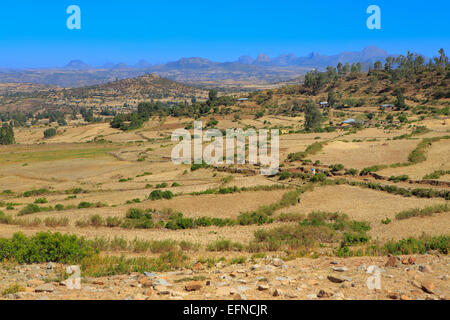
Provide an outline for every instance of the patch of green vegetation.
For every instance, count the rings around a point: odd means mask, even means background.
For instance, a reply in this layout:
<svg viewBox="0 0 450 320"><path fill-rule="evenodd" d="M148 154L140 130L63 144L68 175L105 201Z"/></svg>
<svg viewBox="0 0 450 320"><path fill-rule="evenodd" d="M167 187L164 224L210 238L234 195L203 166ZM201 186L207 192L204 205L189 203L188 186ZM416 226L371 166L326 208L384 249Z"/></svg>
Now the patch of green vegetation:
<svg viewBox="0 0 450 320"><path fill-rule="evenodd" d="M450 175L450 170L437 170L430 174L425 175L423 178L424 180L433 179L438 179L443 176L446 175Z"/></svg>
<svg viewBox="0 0 450 320"><path fill-rule="evenodd" d="M415 217L420 217L431 216L435 213L442 213L450 211L447 203L443 204L426 207L421 209L422 208L415 208L413 209L405 210L397 214L396 215L396 219L401 220L407 219Z"/></svg>
<svg viewBox="0 0 450 320"><path fill-rule="evenodd" d="M63 235L59 233L54 233L40 232L33 236L28 237L21 233L15 233L11 239L0 239L0 261L10 260L14 260L21 264L28 263L26 264L49 262L57 262L70 264L73 263L79 263L84 259L92 256L96 253L89 242L83 238L80 238L74 235Z"/></svg>

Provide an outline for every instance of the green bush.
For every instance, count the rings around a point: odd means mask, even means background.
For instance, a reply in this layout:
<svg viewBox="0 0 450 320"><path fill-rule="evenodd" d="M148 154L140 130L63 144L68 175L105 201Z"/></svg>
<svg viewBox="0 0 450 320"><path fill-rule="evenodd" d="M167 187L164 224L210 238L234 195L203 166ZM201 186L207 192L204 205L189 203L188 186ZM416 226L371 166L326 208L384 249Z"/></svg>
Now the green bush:
<svg viewBox="0 0 450 320"><path fill-rule="evenodd" d="M78 206L78 209L83 209L90 208L94 206L94 204L87 202L80 202Z"/></svg>
<svg viewBox="0 0 450 320"><path fill-rule="evenodd" d="M168 190L164 191L159 190L155 190L149 195L149 199L152 200L159 200L164 198L169 200L173 198L174 196L172 192Z"/></svg>
<svg viewBox="0 0 450 320"><path fill-rule="evenodd" d="M50 128L44 131L44 138L48 139L49 138L56 136L57 132L55 128Z"/></svg>
<svg viewBox="0 0 450 320"><path fill-rule="evenodd" d="M0 261L10 260L14 260L21 264L26 264L50 262L55 262L71 264L74 263L80 263L84 258L93 256L96 253L89 242L74 235L63 235L59 233L49 233L41 232L34 236L28 237L21 233L15 233L11 239L0 239Z"/></svg>
<svg viewBox="0 0 450 320"><path fill-rule="evenodd" d="M25 215L41 212L41 208L38 205L34 204L29 204L21 210L20 211L18 215L20 216Z"/></svg>

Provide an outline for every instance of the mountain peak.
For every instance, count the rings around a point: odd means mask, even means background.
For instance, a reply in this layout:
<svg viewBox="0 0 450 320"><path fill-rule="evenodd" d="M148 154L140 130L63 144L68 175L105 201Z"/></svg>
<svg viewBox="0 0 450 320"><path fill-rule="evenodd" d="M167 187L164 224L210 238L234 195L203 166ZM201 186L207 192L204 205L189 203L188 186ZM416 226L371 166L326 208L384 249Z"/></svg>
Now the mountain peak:
<svg viewBox="0 0 450 320"><path fill-rule="evenodd" d="M91 66L80 60L71 60L65 67L66 69L77 70L87 70L92 68Z"/></svg>

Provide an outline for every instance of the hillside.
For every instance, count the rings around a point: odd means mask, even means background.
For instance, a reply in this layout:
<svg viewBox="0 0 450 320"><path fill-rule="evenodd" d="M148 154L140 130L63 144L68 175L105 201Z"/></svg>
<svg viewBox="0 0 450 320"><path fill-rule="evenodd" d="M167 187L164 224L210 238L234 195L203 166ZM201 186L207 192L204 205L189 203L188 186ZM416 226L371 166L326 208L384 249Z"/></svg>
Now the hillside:
<svg viewBox="0 0 450 320"><path fill-rule="evenodd" d="M135 78L120 80L104 84L86 87L69 89L60 89L54 88L50 90L42 91L36 91L7 96L0 97L0 111L7 111L11 112L24 111L36 111L42 109L58 109L71 110L72 107L117 107L126 104L136 104L141 101L157 100L158 101L179 101L190 100L192 97L203 98L207 95L206 91L178 83L174 81L151 74Z"/></svg>

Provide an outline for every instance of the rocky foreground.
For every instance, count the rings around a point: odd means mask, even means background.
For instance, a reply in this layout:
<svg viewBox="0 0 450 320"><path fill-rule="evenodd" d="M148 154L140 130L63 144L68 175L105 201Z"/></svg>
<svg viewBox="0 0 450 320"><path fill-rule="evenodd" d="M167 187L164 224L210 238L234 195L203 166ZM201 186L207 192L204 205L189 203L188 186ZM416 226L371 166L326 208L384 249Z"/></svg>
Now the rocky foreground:
<svg viewBox="0 0 450 320"><path fill-rule="evenodd" d="M54 264L10 266L0 264L0 288L3 293L0 299L15 300L83 300L87 299L128 300L227 300L289 299L296 300L329 299L342 300L379 299L410 300L419 299L446 300L450 299L449 266L449 255L429 254L430 255L391 257L365 257L342 259L323 257L316 259L303 258L289 261L269 257L253 262L237 265L227 265L220 263L209 269L199 263L190 269L164 273L147 272L143 274L136 273L98 278L81 278L81 289L69 289L67 283L58 279L65 266ZM377 285L377 276L380 280Z"/></svg>

